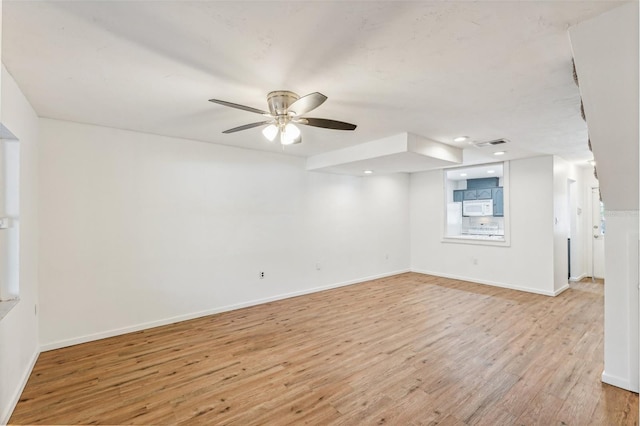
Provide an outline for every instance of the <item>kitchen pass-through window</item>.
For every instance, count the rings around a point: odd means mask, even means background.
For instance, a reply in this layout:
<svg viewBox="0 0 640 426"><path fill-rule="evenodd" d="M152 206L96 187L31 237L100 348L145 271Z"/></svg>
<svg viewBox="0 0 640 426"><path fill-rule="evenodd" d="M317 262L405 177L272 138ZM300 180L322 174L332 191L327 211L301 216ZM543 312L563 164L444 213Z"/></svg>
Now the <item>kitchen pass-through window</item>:
<svg viewBox="0 0 640 426"><path fill-rule="evenodd" d="M508 244L509 237L508 214L508 162L501 162L450 169L444 170L445 220L444 237L445 241L478 244L503 245Z"/></svg>

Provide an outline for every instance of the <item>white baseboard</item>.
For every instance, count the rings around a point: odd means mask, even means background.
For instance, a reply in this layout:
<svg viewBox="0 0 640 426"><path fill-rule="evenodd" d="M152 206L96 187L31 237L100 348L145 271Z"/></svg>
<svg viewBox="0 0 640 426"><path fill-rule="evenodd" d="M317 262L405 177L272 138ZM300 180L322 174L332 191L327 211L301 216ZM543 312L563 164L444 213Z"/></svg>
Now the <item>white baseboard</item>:
<svg viewBox="0 0 640 426"><path fill-rule="evenodd" d="M565 291L570 288L569 284L567 283L559 289L554 291L553 294L553 296L557 296Z"/></svg>
<svg viewBox="0 0 640 426"><path fill-rule="evenodd" d="M416 269L410 269L413 272L441 277L481 284L521 291L549 296L556 296L569 287L568 285L556 291L548 291L504 283L486 280L481 280L474 278L431 271Z"/></svg>
<svg viewBox="0 0 640 426"><path fill-rule="evenodd" d="M312 288L249 301L236 304L223 306L159 320L147 322L125 327L53 342L42 344L40 348L42 352L70 346L138 331L179 322L243 308L317 292L377 279L393 276L411 271L408 269L400 270L356 279Z"/></svg>
<svg viewBox="0 0 640 426"><path fill-rule="evenodd" d="M626 379L615 376L610 375L603 371L601 378L602 382L621 388L627 390L638 393L638 389L634 389L631 385L630 380Z"/></svg>
<svg viewBox="0 0 640 426"><path fill-rule="evenodd" d="M40 352L36 351L30 360L28 365L21 378L19 387L14 391L11 397L7 406L5 407L0 415L0 425L6 425L9 421L10 417L18 402L27 383L31 373L39 356Z"/></svg>
<svg viewBox="0 0 640 426"><path fill-rule="evenodd" d="M587 277L587 275L588 274L584 273L576 277L570 277L569 281L572 282L578 282Z"/></svg>

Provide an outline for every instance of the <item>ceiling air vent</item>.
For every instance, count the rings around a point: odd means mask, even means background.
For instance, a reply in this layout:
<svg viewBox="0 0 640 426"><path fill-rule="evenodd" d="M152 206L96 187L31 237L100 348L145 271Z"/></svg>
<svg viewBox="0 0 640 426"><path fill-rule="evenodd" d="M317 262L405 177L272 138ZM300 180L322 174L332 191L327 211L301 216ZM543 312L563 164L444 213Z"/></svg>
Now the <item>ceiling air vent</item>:
<svg viewBox="0 0 640 426"><path fill-rule="evenodd" d="M505 144L509 141L506 139L499 139L495 140L475 143L475 146L480 147L484 147L498 145Z"/></svg>

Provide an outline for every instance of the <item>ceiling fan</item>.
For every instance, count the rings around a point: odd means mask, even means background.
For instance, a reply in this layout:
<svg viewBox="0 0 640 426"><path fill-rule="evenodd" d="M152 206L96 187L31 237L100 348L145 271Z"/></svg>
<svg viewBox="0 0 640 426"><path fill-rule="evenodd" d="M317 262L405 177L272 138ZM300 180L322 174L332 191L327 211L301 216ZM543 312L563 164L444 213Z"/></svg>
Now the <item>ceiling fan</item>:
<svg viewBox="0 0 640 426"><path fill-rule="evenodd" d="M223 131L223 133L232 133L257 127L267 125L261 133L270 141L274 141L279 133L281 145L288 145L300 143L302 139L300 130L295 124L299 124L323 128L339 130L353 130L358 126L345 122L320 118L303 117L303 115L315 109L325 102L327 97L321 93L316 92L300 97L296 93L289 91L272 91L267 96L267 101L269 108L269 112L238 104L216 99L209 99L210 102L263 115L268 120L247 124Z"/></svg>

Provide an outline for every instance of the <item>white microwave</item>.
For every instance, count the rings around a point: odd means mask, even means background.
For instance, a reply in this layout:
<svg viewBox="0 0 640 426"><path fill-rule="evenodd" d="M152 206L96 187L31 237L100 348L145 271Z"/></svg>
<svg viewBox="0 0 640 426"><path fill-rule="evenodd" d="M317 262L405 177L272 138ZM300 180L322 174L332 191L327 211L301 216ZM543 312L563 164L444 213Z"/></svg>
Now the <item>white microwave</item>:
<svg viewBox="0 0 640 426"><path fill-rule="evenodd" d="M463 216L493 216L493 201L490 199L486 200L469 200L463 201Z"/></svg>

